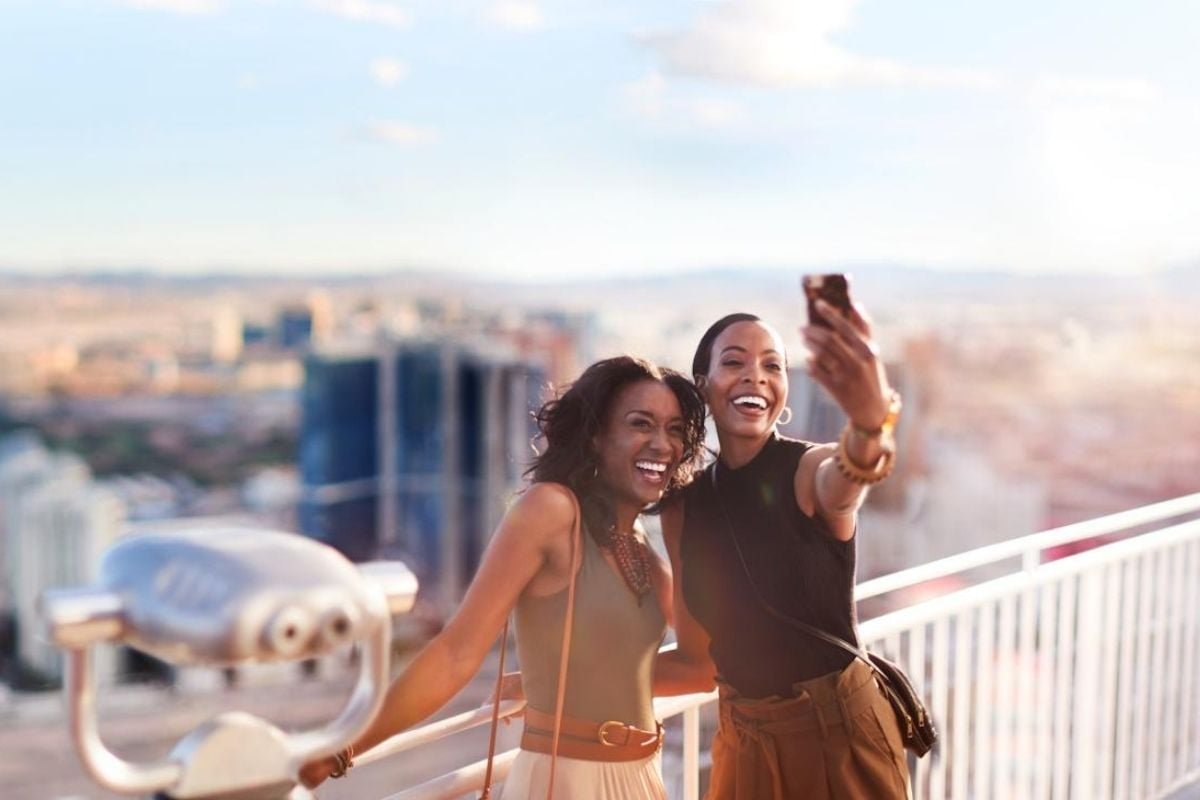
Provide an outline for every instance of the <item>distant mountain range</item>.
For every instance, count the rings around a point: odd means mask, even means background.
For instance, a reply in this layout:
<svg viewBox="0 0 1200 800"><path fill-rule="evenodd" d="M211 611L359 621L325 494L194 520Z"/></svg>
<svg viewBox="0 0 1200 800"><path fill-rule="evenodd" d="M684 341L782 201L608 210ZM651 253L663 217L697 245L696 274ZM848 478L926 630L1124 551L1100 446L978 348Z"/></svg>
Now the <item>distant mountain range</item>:
<svg viewBox="0 0 1200 800"><path fill-rule="evenodd" d="M0 282L22 285L52 285L59 282L99 286L176 288L186 291L288 284L302 286L371 287L408 294L447 294L470 298L519 297L528 303L569 302L572 297L594 301L615 296L685 297L710 296L715 292L732 296L785 296L799 292L800 269L737 267L724 267L665 274L649 271L641 276L566 278L549 281L507 281L490 277L399 268L391 273L255 274L233 272L177 275L146 269L137 269L39 275L15 271L0 271ZM903 265L869 264L841 268L852 275L856 294L870 301L912 299L1010 301L1033 298L1083 302L1131 300L1141 298L1193 296L1200 294L1200 261L1144 275L1119 275L1096 273L1064 273L1034 274L985 270L943 270Z"/></svg>

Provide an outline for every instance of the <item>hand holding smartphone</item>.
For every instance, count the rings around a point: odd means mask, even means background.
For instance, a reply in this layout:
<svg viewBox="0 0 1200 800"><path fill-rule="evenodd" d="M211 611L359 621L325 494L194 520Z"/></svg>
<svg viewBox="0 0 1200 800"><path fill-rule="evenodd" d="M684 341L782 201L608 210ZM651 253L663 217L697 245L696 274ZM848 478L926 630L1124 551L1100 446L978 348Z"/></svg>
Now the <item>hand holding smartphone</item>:
<svg viewBox="0 0 1200 800"><path fill-rule="evenodd" d="M841 273L811 274L802 276L802 286L807 302L807 311L809 324L829 328L833 327L816 308L816 300L822 299L845 317L850 318L852 308L849 292L849 276Z"/></svg>

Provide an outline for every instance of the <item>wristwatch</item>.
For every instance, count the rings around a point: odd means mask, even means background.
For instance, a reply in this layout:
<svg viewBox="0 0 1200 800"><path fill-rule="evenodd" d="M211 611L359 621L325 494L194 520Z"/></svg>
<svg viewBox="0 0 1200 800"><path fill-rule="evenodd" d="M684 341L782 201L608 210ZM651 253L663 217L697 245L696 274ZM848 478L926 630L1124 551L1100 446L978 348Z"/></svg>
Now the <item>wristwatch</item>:
<svg viewBox="0 0 1200 800"><path fill-rule="evenodd" d="M902 406L901 396L894 389L890 391L886 416L880 426L874 429L865 429L855 425L851 420L850 425L855 434L867 440L881 440L881 446L886 450L894 452L895 448L894 430L898 421Z"/></svg>

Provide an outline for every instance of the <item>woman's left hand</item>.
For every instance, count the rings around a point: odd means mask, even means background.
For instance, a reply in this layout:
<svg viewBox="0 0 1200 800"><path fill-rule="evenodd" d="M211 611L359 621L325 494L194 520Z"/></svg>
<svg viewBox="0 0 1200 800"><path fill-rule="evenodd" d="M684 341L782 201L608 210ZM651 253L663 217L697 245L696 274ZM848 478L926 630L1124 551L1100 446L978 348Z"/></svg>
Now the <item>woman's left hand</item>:
<svg viewBox="0 0 1200 800"><path fill-rule="evenodd" d="M515 700L524 702L526 698L523 687L522 676L520 672L507 672L502 676L499 695L501 701ZM524 708L511 715L504 717L502 721L507 725L511 723L512 719L524 715ZM490 706L496 702L496 693L494 689L485 705Z"/></svg>
<svg viewBox="0 0 1200 800"><path fill-rule="evenodd" d="M810 324L802 327L801 332L809 352L807 363L809 374L829 392L854 425L865 430L878 429L887 417L890 388L878 348L872 337L871 325L861 307L854 303L849 316L845 317L825 301L819 300L816 305L819 313L832 327L827 328Z"/></svg>

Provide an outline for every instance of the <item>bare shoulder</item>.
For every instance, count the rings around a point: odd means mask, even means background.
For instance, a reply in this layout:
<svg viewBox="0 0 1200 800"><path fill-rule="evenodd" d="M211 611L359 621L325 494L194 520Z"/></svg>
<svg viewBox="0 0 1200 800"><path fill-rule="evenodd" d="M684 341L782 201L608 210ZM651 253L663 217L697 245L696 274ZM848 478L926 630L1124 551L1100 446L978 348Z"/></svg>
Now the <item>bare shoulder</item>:
<svg viewBox="0 0 1200 800"><path fill-rule="evenodd" d="M837 446L835 442L815 444L808 448L801 457L798 467L798 473L803 470L808 469L815 470L818 465L828 457L833 455Z"/></svg>
<svg viewBox="0 0 1200 800"><path fill-rule="evenodd" d="M538 481L518 496L506 515L512 523L516 523L526 535L534 538L544 545L553 544L570 533L576 513L577 505L571 490L564 485Z"/></svg>
<svg viewBox="0 0 1200 800"><path fill-rule="evenodd" d="M815 481L817 470L821 463L835 453L837 443L823 443L814 445L807 449L801 457L794 478L794 488L796 503L805 514L812 516L816 510L816 500Z"/></svg>

